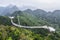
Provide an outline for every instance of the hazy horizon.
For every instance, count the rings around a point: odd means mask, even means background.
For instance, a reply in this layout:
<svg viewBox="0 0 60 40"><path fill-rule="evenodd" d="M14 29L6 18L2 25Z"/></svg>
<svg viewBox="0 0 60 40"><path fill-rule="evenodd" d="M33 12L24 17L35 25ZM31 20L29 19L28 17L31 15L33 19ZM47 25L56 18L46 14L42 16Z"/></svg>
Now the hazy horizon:
<svg viewBox="0 0 60 40"><path fill-rule="evenodd" d="M12 4L12 5L16 5L18 7L25 8L28 7L26 8L37 9L42 9L47 11L60 10L60 4L59 0L0 0L0 6L6 6Z"/></svg>

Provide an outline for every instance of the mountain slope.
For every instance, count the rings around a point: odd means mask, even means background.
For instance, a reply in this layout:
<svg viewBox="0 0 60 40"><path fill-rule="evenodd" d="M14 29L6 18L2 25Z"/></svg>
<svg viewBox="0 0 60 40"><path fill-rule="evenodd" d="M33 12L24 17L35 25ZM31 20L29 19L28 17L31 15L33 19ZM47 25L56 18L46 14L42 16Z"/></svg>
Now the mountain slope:
<svg viewBox="0 0 60 40"><path fill-rule="evenodd" d="M14 12L19 10L18 7L17 8L14 4L13 6L10 5L6 7L0 7L0 15L9 15L13 13Z"/></svg>
<svg viewBox="0 0 60 40"><path fill-rule="evenodd" d="M28 10L24 10L24 12L31 14L35 16L36 16L36 18L40 20L41 19L47 21L50 25L51 26L52 26L58 29L60 28L60 10L55 10L52 12L47 12L41 9L37 9L32 11L33 10L28 9L30 10L26 9Z"/></svg>
<svg viewBox="0 0 60 40"><path fill-rule="evenodd" d="M33 26L38 25L48 25L48 22L38 18L36 16L29 13L24 12L20 11L17 11L15 12L11 15L16 17L18 14L20 21L20 23L23 25L28 25L26 26L31 25L29 26L35 25Z"/></svg>
<svg viewBox="0 0 60 40"><path fill-rule="evenodd" d="M12 26L6 26L0 25L0 40L60 40L60 38L59 34L55 33L56 34L52 33L48 33L47 36L45 36L40 34L36 34L33 32L29 30L23 28L19 28Z"/></svg>

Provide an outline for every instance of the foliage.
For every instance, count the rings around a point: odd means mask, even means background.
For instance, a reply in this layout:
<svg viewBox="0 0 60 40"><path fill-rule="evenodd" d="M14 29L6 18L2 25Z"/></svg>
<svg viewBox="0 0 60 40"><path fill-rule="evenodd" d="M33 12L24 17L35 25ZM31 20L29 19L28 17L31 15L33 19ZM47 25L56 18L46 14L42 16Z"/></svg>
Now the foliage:
<svg viewBox="0 0 60 40"><path fill-rule="evenodd" d="M0 25L12 25L9 18L5 16L0 16Z"/></svg>
<svg viewBox="0 0 60 40"><path fill-rule="evenodd" d="M60 33L55 32L57 33L50 33L48 30L44 29L27 29L15 27L12 25L9 18L5 16L0 16L0 40L60 40ZM60 25L52 24L54 23L50 24L49 20L47 20L41 17L39 18L34 15L27 13L19 11L14 12L11 16L15 16L15 19L14 17L13 21L18 24L17 15L18 15L20 20L20 24L26 26L37 26L37 25L41 26L46 25L50 26L54 26L58 27ZM8 26L7 27L7 25L8 25Z"/></svg>
<svg viewBox="0 0 60 40"><path fill-rule="evenodd" d="M27 29L15 27L13 26L6 26L0 25L0 40L56 40L60 40L59 37L60 39L60 36L56 33L48 33L47 36L42 35L44 36L41 35L43 34L36 34L33 32ZM56 37L56 38L55 39L55 37Z"/></svg>

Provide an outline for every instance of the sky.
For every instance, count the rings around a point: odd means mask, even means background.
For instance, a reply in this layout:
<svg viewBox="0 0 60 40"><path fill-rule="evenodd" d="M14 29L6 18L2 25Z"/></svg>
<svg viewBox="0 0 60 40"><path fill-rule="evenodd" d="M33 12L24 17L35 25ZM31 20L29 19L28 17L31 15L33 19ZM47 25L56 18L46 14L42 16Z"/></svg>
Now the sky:
<svg viewBox="0 0 60 40"><path fill-rule="evenodd" d="M15 5L19 7L27 7L25 6L29 7L41 9L48 11L56 10L60 10L60 0L0 0L0 6L6 6L11 4Z"/></svg>

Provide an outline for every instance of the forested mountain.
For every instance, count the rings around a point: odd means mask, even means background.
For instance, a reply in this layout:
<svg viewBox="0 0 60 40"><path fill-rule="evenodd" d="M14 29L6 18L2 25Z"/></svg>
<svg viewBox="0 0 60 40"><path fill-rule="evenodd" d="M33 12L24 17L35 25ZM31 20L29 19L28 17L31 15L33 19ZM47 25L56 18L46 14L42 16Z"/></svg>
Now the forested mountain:
<svg viewBox="0 0 60 40"><path fill-rule="evenodd" d="M14 12L19 10L18 7L17 7L14 5L9 5L6 7L0 7L0 15L3 15L1 16L12 14Z"/></svg>
<svg viewBox="0 0 60 40"><path fill-rule="evenodd" d="M0 25L0 40L60 40L60 35L57 33L49 33L45 36L40 34L36 34L30 30L22 28L20 28L12 26L8 26ZM47 32L47 31L46 30L46 32Z"/></svg>
<svg viewBox="0 0 60 40"><path fill-rule="evenodd" d="M29 25L31 26L34 25L32 26L39 25L37 26L41 25L43 26L44 25L48 25L50 24L46 21L38 18L36 16L29 13L24 12L20 11L17 11L12 14L10 15L12 16L16 16L14 17L19 16L20 22L22 25L29 26Z"/></svg>
<svg viewBox="0 0 60 40"><path fill-rule="evenodd" d="M2 11L3 12L5 8L4 7L0 7L0 15L2 15Z"/></svg>
<svg viewBox="0 0 60 40"><path fill-rule="evenodd" d="M44 18L45 17L50 17L55 18L59 18L60 12L60 10L55 10L52 12L48 11L50 12L47 12L41 9L31 10L32 9L29 9L22 11L28 13L35 15L37 16L35 17L39 16Z"/></svg>
<svg viewBox="0 0 60 40"><path fill-rule="evenodd" d="M6 7L0 7L0 40L60 40L60 32L57 32L60 31L60 10L56 10L52 12L47 12L41 9L31 10L31 9L28 9L23 11L19 10L16 6L11 6L11 5ZM9 16L14 16L15 18L13 20L14 22L18 24L18 20L17 20L17 17L19 16L20 24L24 26L44 26L44 25L51 26L51 27L54 27L56 29L56 32L55 33L52 32L53 33L49 32L49 30L46 30L46 29L24 29L24 28L18 28L18 27L16 27L11 24L11 20L9 19ZM59 27L58 29L57 27ZM3 36L4 34L5 36ZM5 33L5 34L4 33Z"/></svg>
<svg viewBox="0 0 60 40"><path fill-rule="evenodd" d="M55 27L56 25L57 27L60 26L60 10L56 10L52 12L47 12L41 9L37 9L32 11L33 10L28 9L30 10L26 9L28 10L24 10L24 12L34 15L39 19L42 19L46 21L51 24L51 25Z"/></svg>

